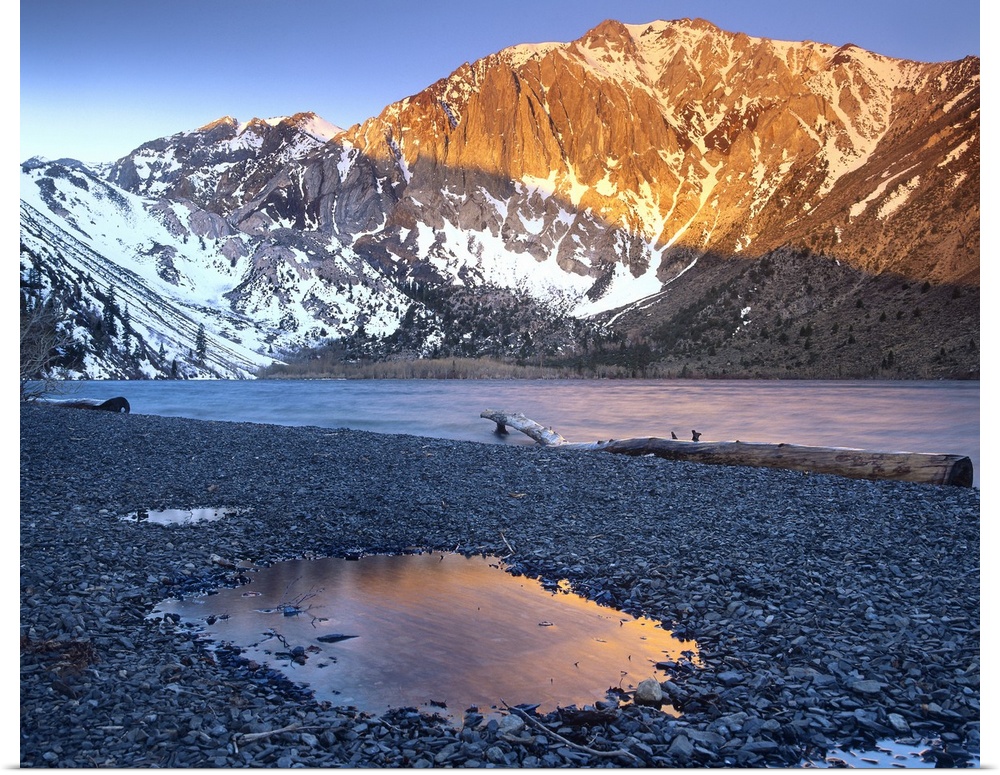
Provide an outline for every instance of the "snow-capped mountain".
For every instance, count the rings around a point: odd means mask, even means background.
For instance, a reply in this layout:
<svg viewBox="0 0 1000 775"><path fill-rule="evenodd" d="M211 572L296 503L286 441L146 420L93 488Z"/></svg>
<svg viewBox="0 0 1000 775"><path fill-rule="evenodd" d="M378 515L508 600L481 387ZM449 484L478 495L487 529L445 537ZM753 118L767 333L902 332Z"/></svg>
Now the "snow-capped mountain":
<svg viewBox="0 0 1000 775"><path fill-rule="evenodd" d="M40 296L60 287L70 309L104 309L109 287L135 330L143 375L194 375L243 376L295 349L357 334L405 343L410 353L457 352L523 353L545 334L550 350L573 349L573 320L600 321L621 346L639 345L670 362L695 354L745 362L770 339L764 316L826 326L835 333L863 305L889 308L892 282L920 287L923 313L915 331L900 324L854 331L845 343L867 348L877 365L909 351L916 367L934 355L952 357L958 370L977 371L979 264L979 59L930 64L891 59L853 46L784 42L725 32L702 20L683 20L637 25L606 21L575 42L514 46L471 64L347 131L310 114L242 124L231 118L151 143L100 169L34 160L22 164L22 282L29 271ZM93 336L78 325L75 334L90 355L80 374L121 374L123 368L93 355ZM516 307L524 312L514 332L501 330L493 311ZM204 359L190 356L194 334L203 325L209 340ZM813 271L823 276L822 285L795 281ZM774 349L773 364L790 357Z"/></svg>
<svg viewBox="0 0 1000 775"><path fill-rule="evenodd" d="M81 165L30 160L22 165L21 213L22 283L29 272L43 298L54 291L75 314L72 335L88 356L69 371L93 377L219 376L248 378L286 352L356 332L358 324L379 335L393 331L406 306L406 298L351 250L327 239L292 230L273 232L263 239L235 229L224 216L197 205L211 197L238 198L247 178L271 176L284 162L316 150L336 128L311 115L303 114L289 119L250 122L244 125L225 119L198 130L146 144L101 175ZM127 314L130 334L141 357L128 357L128 344L118 341L97 347L98 324L108 312L121 319ZM206 338L205 357L195 358L195 341L201 326ZM196 158L193 168L178 160ZM114 184L131 180L129 188Z"/></svg>
<svg viewBox="0 0 1000 775"><path fill-rule="evenodd" d="M788 243L823 251L873 274L892 272L936 283L978 279L978 59L936 65L894 60L850 46L779 42L724 32L701 20L637 25L605 22L574 43L513 47L455 71L451 76L345 134L339 145L376 162L383 185L397 195L380 199L385 219L377 240L397 262L430 262L441 274L455 275L455 267L480 270L484 277L503 281L507 276L560 277L559 285L582 294L580 314L610 309L655 292L708 251L727 256L760 256ZM272 196L324 171L327 159L313 158L286 184L263 190L255 204L266 211ZM922 233L943 205L955 211L931 238ZM336 216L337 202L329 197L311 200ZM951 248L960 231L974 240L962 250Z"/></svg>
<svg viewBox="0 0 1000 775"><path fill-rule="evenodd" d="M310 113L301 113L294 116L263 120L255 119L242 124L232 117L222 118L196 130L148 142L111 166L106 180L124 189L148 197L172 199L188 199L215 212L225 212L243 204L245 198L274 176L286 163L302 158L323 145L343 130Z"/></svg>

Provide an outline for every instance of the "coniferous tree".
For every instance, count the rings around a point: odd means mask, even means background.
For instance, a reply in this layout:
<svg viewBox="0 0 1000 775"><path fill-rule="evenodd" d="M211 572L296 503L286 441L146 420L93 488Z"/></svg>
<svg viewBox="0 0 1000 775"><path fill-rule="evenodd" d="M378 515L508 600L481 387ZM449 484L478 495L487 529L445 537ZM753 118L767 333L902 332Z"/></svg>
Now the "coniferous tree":
<svg viewBox="0 0 1000 775"><path fill-rule="evenodd" d="M104 322L104 329L108 336L112 338L117 336L117 330L114 318L119 313L115 296L114 286L110 286L108 291L102 314Z"/></svg>
<svg viewBox="0 0 1000 775"><path fill-rule="evenodd" d="M207 350L207 344L204 324L200 324L198 329L195 346L198 358L203 360L206 356Z"/></svg>

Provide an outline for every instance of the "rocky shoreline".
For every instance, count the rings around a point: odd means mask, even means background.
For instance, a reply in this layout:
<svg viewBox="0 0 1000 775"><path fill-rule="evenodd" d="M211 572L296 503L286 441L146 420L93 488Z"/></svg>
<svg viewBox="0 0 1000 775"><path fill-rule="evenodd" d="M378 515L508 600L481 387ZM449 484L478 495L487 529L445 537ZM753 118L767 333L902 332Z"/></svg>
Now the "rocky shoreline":
<svg viewBox="0 0 1000 775"><path fill-rule="evenodd" d="M938 766L977 766L980 755L980 492L974 489L845 479L773 470L712 466L526 446L515 447L351 431L214 422L22 405L20 450L21 678L20 767L562 766L796 766L843 746L869 751L886 739L917 747ZM677 662L663 688L679 719L636 704L599 714L554 713L526 718L515 712L500 721L467 712L463 727L403 707L378 718L315 701L307 690L225 648L209 650L183 622L148 615L162 599L240 583L240 564L363 553L398 553L416 548L508 555L513 570L551 581L568 579L578 593L633 614L648 616L701 645L700 666ZM240 512L216 522L186 526L152 526L120 518L139 509L212 507L237 506Z"/></svg>

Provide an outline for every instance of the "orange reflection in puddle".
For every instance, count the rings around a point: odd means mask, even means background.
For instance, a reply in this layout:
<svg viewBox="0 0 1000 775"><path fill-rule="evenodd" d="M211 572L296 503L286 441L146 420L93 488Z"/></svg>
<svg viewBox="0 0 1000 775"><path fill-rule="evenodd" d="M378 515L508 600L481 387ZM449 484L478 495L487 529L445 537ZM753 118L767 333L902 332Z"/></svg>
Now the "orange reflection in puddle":
<svg viewBox="0 0 1000 775"><path fill-rule="evenodd" d="M334 558L283 562L255 573L251 585L185 601L167 600L157 610L205 623L206 637L240 646L247 657L283 670L291 680L309 685L319 699L377 714L394 707L421 707L457 717L472 705L484 713L502 704L537 704L542 712L571 705L583 706L606 699L609 689L633 690L642 679L667 680L655 663L695 657L696 643L678 640L652 620L639 619L567 592L549 593L535 580L506 573L497 559L428 552L420 555L367 556L355 561Z"/></svg>

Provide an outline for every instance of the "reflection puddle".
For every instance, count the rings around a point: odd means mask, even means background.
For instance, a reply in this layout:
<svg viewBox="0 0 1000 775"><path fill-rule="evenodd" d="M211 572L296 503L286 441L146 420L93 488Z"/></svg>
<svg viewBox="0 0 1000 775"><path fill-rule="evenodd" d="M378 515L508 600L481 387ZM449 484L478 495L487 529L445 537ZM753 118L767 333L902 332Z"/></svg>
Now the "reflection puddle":
<svg viewBox="0 0 1000 775"><path fill-rule="evenodd" d="M805 768L848 768L871 769L904 768L937 768L941 766L934 756L926 756L923 754L933 748L928 744L917 745L915 741L903 742L890 740L880 740L874 750L859 751L839 748L829 750L822 759L807 760L800 765ZM961 760L956 766L963 767L979 767L979 756L975 755L968 764Z"/></svg>
<svg viewBox="0 0 1000 775"><path fill-rule="evenodd" d="M389 708L416 707L458 718L471 705L485 713L503 703L538 705L541 712L572 705L582 706L606 700L609 690L631 691L645 678L667 679L655 666L657 662L695 659L696 643L678 640L652 620L638 619L566 591L548 592L537 580L504 572L498 559L454 554L429 553L412 555L288 561L254 572L250 585L184 601L166 600L155 613L173 613L203 628L206 638L239 646L248 658L282 670L291 680L308 685L319 699L380 715Z"/></svg>
<svg viewBox="0 0 1000 775"><path fill-rule="evenodd" d="M204 522L216 521L225 516L230 516L236 514L238 510L234 508L220 507L209 508L154 510L142 509L120 518L124 521L139 522L146 522L163 525L183 525Z"/></svg>

